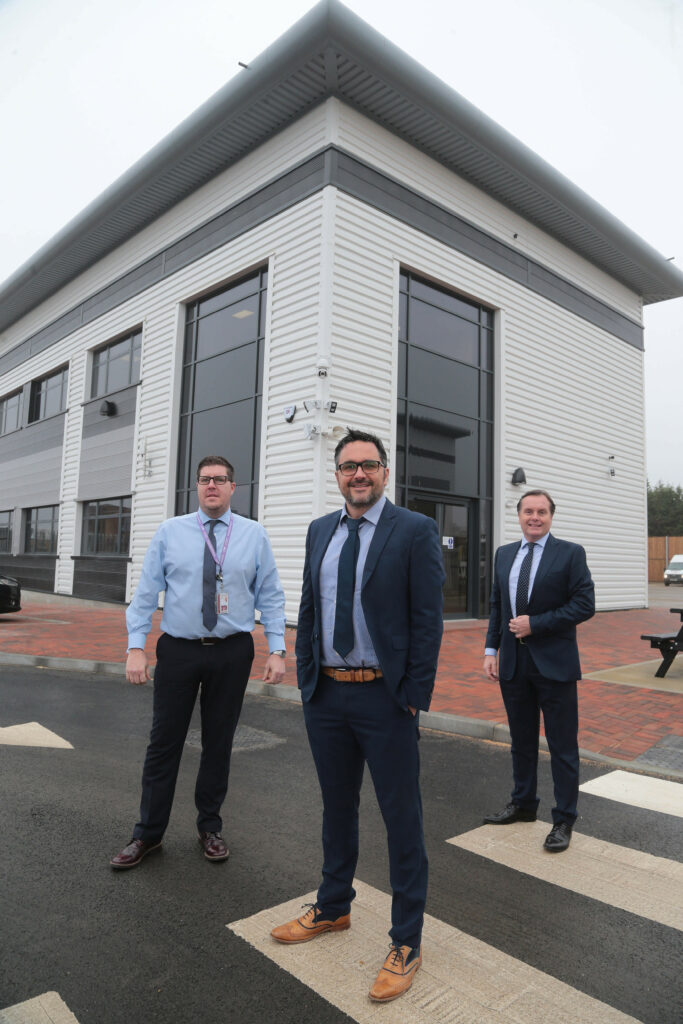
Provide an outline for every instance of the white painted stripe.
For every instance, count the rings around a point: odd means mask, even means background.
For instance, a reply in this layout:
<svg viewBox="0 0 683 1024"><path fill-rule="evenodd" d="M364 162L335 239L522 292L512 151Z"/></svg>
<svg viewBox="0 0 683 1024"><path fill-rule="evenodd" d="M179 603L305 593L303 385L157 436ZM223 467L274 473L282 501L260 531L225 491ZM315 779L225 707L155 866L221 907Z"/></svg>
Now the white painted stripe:
<svg viewBox="0 0 683 1024"><path fill-rule="evenodd" d="M423 963L410 990L395 1002L379 1006L368 999L368 993L388 951L391 897L355 879L357 895L352 908L352 926L348 931L326 935L302 945L283 945L269 937L272 927L302 914L301 904L315 902L314 892L226 926L260 952L360 1024L522 1024L551 1020L559 1024L633 1024L634 1019L457 929L426 914L423 935Z"/></svg>
<svg viewBox="0 0 683 1024"><path fill-rule="evenodd" d="M57 992L51 991L27 1001L11 1006L0 1011L0 1024L78 1024L77 1018L70 1011Z"/></svg>
<svg viewBox="0 0 683 1024"><path fill-rule="evenodd" d="M0 728L0 745L9 745L39 747L46 747L66 749L74 749L70 743L58 735L36 722L31 722Z"/></svg>
<svg viewBox="0 0 683 1024"><path fill-rule="evenodd" d="M548 854L541 846L551 825L540 821L533 823L518 823L504 826L486 825L448 840L449 843L516 870L637 915L683 931L683 864L573 832L570 849L559 854Z"/></svg>
<svg viewBox="0 0 683 1024"><path fill-rule="evenodd" d="M670 781L643 776L624 771L618 770L582 784L579 789L583 792L646 809L683 817L683 784L674 781Z"/></svg>

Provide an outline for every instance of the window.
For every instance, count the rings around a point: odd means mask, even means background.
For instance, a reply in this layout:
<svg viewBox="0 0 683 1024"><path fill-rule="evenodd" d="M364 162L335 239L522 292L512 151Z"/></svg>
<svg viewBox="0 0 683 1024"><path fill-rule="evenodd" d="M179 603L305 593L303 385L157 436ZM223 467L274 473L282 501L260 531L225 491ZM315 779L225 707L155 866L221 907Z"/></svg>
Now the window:
<svg viewBox="0 0 683 1024"><path fill-rule="evenodd" d="M56 554L57 550L58 525L59 519L59 505L26 509L25 515L25 545L24 549L26 553L47 554Z"/></svg>
<svg viewBox="0 0 683 1024"><path fill-rule="evenodd" d="M7 433L16 429L20 426L21 404L21 390L0 400L0 435Z"/></svg>
<svg viewBox="0 0 683 1024"><path fill-rule="evenodd" d="M82 554L94 556L127 556L129 552L131 509L131 496L85 502L83 512L83 527Z"/></svg>
<svg viewBox="0 0 683 1024"><path fill-rule="evenodd" d="M29 413L29 424L61 412L66 408L68 377L68 367L64 367L50 375L32 382L31 387Z"/></svg>
<svg viewBox="0 0 683 1024"><path fill-rule="evenodd" d="M176 509L178 514L186 513L196 506L195 471L198 461L207 454L225 455L235 468L237 486L231 504L235 512L253 518L257 516L258 502L259 453L263 375L263 359L267 289L267 268L250 273L218 292L188 305L186 319Z"/></svg>
<svg viewBox="0 0 683 1024"><path fill-rule="evenodd" d="M124 338L111 343L93 353L91 388L91 398L95 398L127 387L138 382L140 370L140 357L142 332L138 330Z"/></svg>
<svg viewBox="0 0 683 1024"><path fill-rule="evenodd" d="M0 512L0 553L11 553L12 549L12 510Z"/></svg>

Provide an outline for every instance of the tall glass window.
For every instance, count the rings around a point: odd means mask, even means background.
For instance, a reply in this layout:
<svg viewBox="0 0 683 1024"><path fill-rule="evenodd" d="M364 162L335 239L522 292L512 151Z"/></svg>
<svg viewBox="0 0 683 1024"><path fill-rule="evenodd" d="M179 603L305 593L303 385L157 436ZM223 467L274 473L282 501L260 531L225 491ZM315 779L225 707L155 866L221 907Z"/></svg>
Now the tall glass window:
<svg viewBox="0 0 683 1024"><path fill-rule="evenodd" d="M138 382L140 373L140 357L142 333L139 329L126 337L113 342L93 352L91 387L91 398L95 398L127 387Z"/></svg>
<svg viewBox="0 0 683 1024"><path fill-rule="evenodd" d="M196 506L195 472L197 463L206 455L223 455L234 465L237 487L230 506L240 514L256 519L258 504L259 450L263 380L263 354L267 290L267 269L263 268L251 273L218 292L188 305L186 317L176 509L178 514L184 514Z"/></svg>
<svg viewBox="0 0 683 1024"><path fill-rule="evenodd" d="M484 615L488 596L488 574L492 485L493 359L493 311L404 270L400 273L400 283L396 485L398 502L436 518L442 538L448 581L445 593L452 614Z"/></svg>
<svg viewBox="0 0 683 1024"><path fill-rule="evenodd" d="M24 549L25 553L46 554L56 554L57 550L59 511L59 505L25 509L25 540Z"/></svg>
<svg viewBox="0 0 683 1024"><path fill-rule="evenodd" d="M129 555L130 541L131 496L86 502L83 508L83 524L82 555L105 556Z"/></svg>

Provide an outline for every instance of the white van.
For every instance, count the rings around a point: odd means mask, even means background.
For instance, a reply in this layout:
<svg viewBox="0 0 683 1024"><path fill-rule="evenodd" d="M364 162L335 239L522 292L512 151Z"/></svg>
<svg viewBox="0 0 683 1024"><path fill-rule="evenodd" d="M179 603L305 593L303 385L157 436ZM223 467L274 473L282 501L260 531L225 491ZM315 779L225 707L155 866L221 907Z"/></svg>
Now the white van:
<svg viewBox="0 0 683 1024"><path fill-rule="evenodd" d="M668 566L664 572L664 581L666 587L673 583L683 584L683 554L678 554L673 556Z"/></svg>

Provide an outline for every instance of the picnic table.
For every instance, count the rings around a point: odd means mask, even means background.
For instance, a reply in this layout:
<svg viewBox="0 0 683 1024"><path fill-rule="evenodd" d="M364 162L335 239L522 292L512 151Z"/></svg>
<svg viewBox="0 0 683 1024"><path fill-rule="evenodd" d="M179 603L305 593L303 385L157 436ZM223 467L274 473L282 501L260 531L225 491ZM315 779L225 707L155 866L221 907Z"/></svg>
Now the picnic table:
<svg viewBox="0 0 683 1024"><path fill-rule="evenodd" d="M670 613L680 615L681 625L678 632L655 634L647 634L641 635L641 639L648 640L653 649L659 649L662 657L662 662L655 674L656 679L665 677L678 652L683 650L683 608L671 608Z"/></svg>

